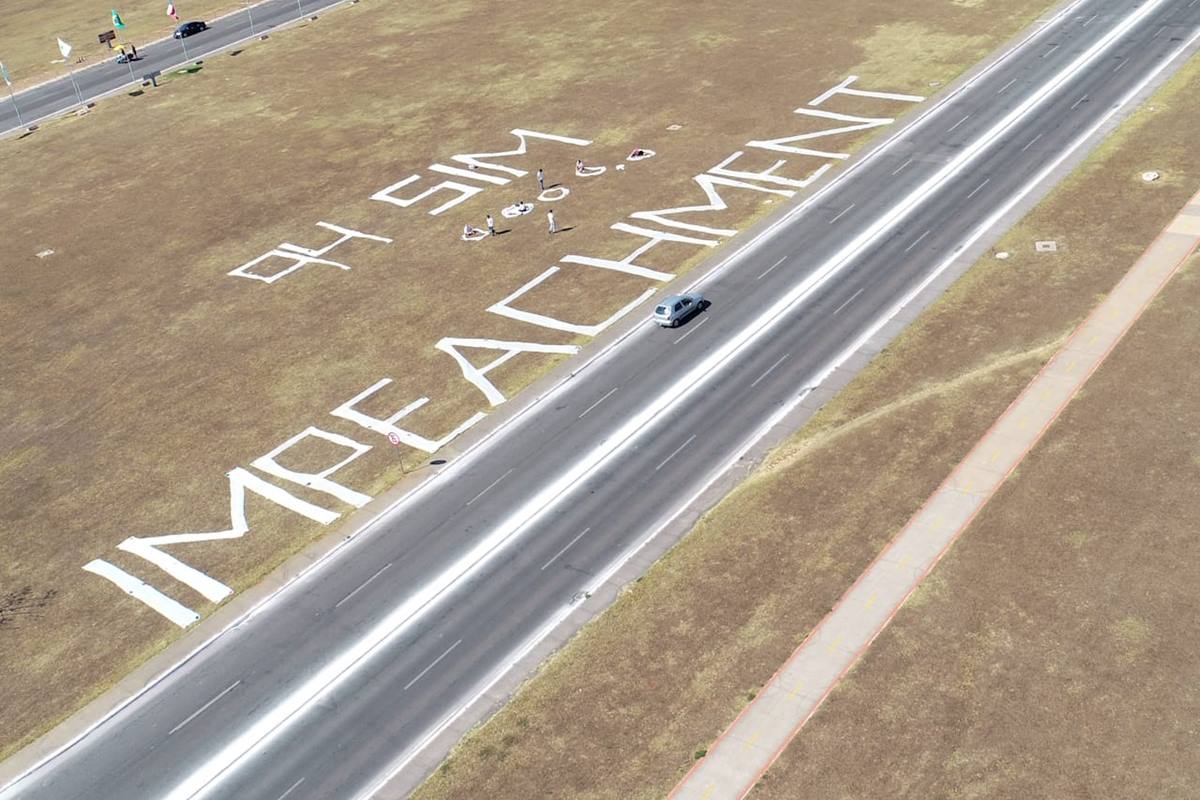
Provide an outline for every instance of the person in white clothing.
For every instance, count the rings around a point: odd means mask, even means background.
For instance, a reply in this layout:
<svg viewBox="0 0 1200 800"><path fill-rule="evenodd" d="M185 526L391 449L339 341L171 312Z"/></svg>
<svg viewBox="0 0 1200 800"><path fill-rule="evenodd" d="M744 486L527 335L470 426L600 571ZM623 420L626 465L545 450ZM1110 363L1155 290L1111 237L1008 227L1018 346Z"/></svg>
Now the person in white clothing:
<svg viewBox="0 0 1200 800"><path fill-rule="evenodd" d="M554 214L552 209L547 211L548 223L548 230L549 234L553 234L557 232L557 228L555 219Z"/></svg>

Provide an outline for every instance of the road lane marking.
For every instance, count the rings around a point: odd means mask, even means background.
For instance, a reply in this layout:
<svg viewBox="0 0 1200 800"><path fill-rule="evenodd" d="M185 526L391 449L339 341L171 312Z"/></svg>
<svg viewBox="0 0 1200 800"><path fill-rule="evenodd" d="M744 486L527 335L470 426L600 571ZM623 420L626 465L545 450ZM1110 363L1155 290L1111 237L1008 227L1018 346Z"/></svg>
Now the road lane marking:
<svg viewBox="0 0 1200 800"><path fill-rule="evenodd" d="M691 326L689 330L675 340L676 345L693 333L709 320L707 316Z"/></svg>
<svg viewBox="0 0 1200 800"><path fill-rule="evenodd" d="M1027 150L1036 142L1041 138L1043 134L1039 133L1032 139L1028 142L1021 148L1020 152L1024 152Z"/></svg>
<svg viewBox="0 0 1200 800"><path fill-rule="evenodd" d="M385 571L393 565L390 562L381 568L356 588L336 603L334 607L335 609L350 599Z"/></svg>
<svg viewBox="0 0 1200 800"><path fill-rule="evenodd" d="M998 90L997 94L1002 94L1015 83L1017 79L1015 78L1006 83L1000 90Z"/></svg>
<svg viewBox="0 0 1200 800"><path fill-rule="evenodd" d="M1055 43L1050 45L1049 49L1040 56L1038 57L1044 59L1061 46L1059 45L1061 44Z"/></svg>
<svg viewBox="0 0 1200 800"><path fill-rule="evenodd" d="M963 117L946 131L946 133L952 132L965 122L966 120L970 118L971 114L968 114Z"/></svg>
<svg viewBox="0 0 1200 800"><path fill-rule="evenodd" d="M1159 28L1156 32L1151 38L1154 39L1156 38L1167 29L1168 25L1164 25Z"/></svg>
<svg viewBox="0 0 1200 800"><path fill-rule="evenodd" d="M437 658L426 667L414 678L410 682L404 686L404 691L406 691L423 677L440 662L462 642L462 639L459 639Z"/></svg>
<svg viewBox="0 0 1200 800"><path fill-rule="evenodd" d="M506 477L514 471L515 467L511 468L481 491L470 500L465 503L465 506L469 506L501 482Z"/></svg>
<svg viewBox="0 0 1200 800"><path fill-rule="evenodd" d="M921 282L877 318L873 324L814 375L809 386L789 402L780 407L735 450L711 479L700 486L641 539L628 548L594 578L592 586L598 588L610 579L686 509L690 507L756 443L797 407L809 393L858 352L864 345L916 299L954 263L957 257L956 253L946 258ZM574 609L565 605L557 615L511 650L504 663L475 685L468 697L449 711L416 742L408 747L380 773L366 791L358 794L354 800L369 800L415 760L433 741L461 718L474 704L487 695L510 670L510 665L518 663L568 618ZM1200 37L1200 31L1181 45L1100 116L1098 120L1069 143L1063 151L1001 203L994 213L970 231L960 245L964 249L975 243L1067 160L1075 151L1094 136L1116 113L1129 104L1173 61ZM1049 23L1010 52L1015 53L1049 28ZM1055 23L1081 1L1076 0L1075 4L1060 12L1051 22ZM269 732L263 738L273 738Z"/></svg>
<svg viewBox="0 0 1200 800"><path fill-rule="evenodd" d="M847 306L855 299L864 291L865 287L855 292L851 297L840 305L833 313L833 315L836 315Z"/></svg>
<svg viewBox="0 0 1200 800"><path fill-rule="evenodd" d="M854 202L830 220L828 224L832 225L843 216L855 207Z"/></svg>
<svg viewBox="0 0 1200 800"><path fill-rule="evenodd" d="M1088 95L1086 94L1075 101L1075 103L1071 106L1069 110L1073 110L1079 106L1083 102L1087 99Z"/></svg>
<svg viewBox="0 0 1200 800"><path fill-rule="evenodd" d="M539 569L543 571L568 550L572 546L577 542L587 533L591 530L591 527L586 528L575 537Z"/></svg>
<svg viewBox="0 0 1200 800"><path fill-rule="evenodd" d="M618 390L619 387L614 387L608 391L608 392L577 416L580 419L593 410Z"/></svg>
<svg viewBox="0 0 1200 800"><path fill-rule="evenodd" d="M903 252L906 253L910 252L913 249L932 231L926 230L925 232L908 246Z"/></svg>
<svg viewBox="0 0 1200 800"><path fill-rule="evenodd" d="M970 193L969 193L966 199L970 199L976 194L990 181L990 177L985 179Z"/></svg>
<svg viewBox="0 0 1200 800"><path fill-rule="evenodd" d="M289 795L298 787L302 784L305 779L303 777L298 780L287 790L281 795L276 800L283 800Z"/></svg>
<svg viewBox="0 0 1200 800"><path fill-rule="evenodd" d="M677 455L689 444L697 437L693 434L682 444L661 462L655 467L655 471L658 471Z"/></svg>
<svg viewBox="0 0 1200 800"><path fill-rule="evenodd" d="M168 737L189 723L239 685L241 681L240 678L206 703L200 708L170 730L167 735Z"/></svg>
<svg viewBox="0 0 1200 800"><path fill-rule="evenodd" d="M1112 71L1114 73L1122 69L1128 63L1128 59L1122 59Z"/></svg>
<svg viewBox="0 0 1200 800"><path fill-rule="evenodd" d="M784 256L777 261L770 267L766 270L757 276L756 281L764 277L789 258L789 256Z"/></svg>
<svg viewBox="0 0 1200 800"><path fill-rule="evenodd" d="M750 388L755 386L765 378L781 364L785 360L790 356L790 353L781 357L775 362L753 382L751 383Z"/></svg>
<svg viewBox="0 0 1200 800"><path fill-rule="evenodd" d="M1099 14L1094 14L1084 22L1081 27L1086 27L1098 18Z"/></svg>
<svg viewBox="0 0 1200 800"><path fill-rule="evenodd" d="M857 255L892 230L937 189L970 166L983 152L1112 46L1114 42L1161 5L1164 0L1148 0L1045 82L1012 110L851 240L845 246L736 334L697 363L591 451L569 465L457 559L389 611L350 645L341 649L299 685L213 751L167 794L164 800L184 800L209 794L251 754L261 751L303 718L305 711L356 673L356 668L408 629L435 601L453 587L475 575L529 527L557 507L575 486L609 464L615 454L639 441L652 427L652 422L708 384L708 379L748 346L776 329L786 312L844 270ZM1198 33L1182 44L1170 57L1155 64L1137 86L1101 114L1098 122L1089 127L1046 166L1004 200L998 209L965 237L966 247L981 237L1071 155L1199 37ZM826 377L867 341L860 335L819 374ZM394 775L430 742L428 736L397 758L387 775ZM946 258L903 301L908 302L953 264L954 258ZM864 334L874 336L903 306L892 306ZM459 718L466 705L447 713L446 721ZM757 237L732 256L748 252ZM433 727L444 731L445 720ZM796 217L784 216L781 225Z"/></svg>
<svg viewBox="0 0 1200 800"><path fill-rule="evenodd" d="M907 167L915 158L911 157L908 159L895 170L891 173L892 177L896 175Z"/></svg>

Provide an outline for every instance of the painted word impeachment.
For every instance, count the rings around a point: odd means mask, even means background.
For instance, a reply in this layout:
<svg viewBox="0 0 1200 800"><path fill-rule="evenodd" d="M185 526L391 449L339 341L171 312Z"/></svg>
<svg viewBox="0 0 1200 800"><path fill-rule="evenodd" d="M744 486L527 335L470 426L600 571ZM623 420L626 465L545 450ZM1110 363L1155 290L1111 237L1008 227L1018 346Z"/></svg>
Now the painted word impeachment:
<svg viewBox="0 0 1200 800"><path fill-rule="evenodd" d="M923 97L853 88L858 78L851 76L794 111L798 117L831 123L831 127L774 138L747 141L744 148L823 160L800 178L780 173L790 159L780 158L763 171L737 168L747 150L737 150L692 179L703 196L701 203L634 212L609 227L629 239L629 253L620 259L569 253L487 308L486 312L540 328L594 337L637 308L675 275L639 263L649 251L668 241L708 249L739 232L706 219L699 222L691 215L728 210L722 191L739 190L789 198L818 179L848 153L813 149L807 145L816 140L890 125L894 118L856 116L821 108L839 95L912 104ZM351 436L376 436L433 454L486 417L481 410L433 438L400 425L404 419L431 402L427 396L406 401L393 397L395 412L383 417L372 416L360 408L370 398L375 408L393 380L384 376L329 412L344 433L310 425L262 455L227 473L230 522L227 530L127 537L116 549L139 557L215 604L234 593L230 586L187 564L165 549L174 545L241 538L252 530L246 509L247 491L318 524L330 525L343 514L292 493L300 487L353 508L361 508L373 498L334 479L339 471L371 450L374 445ZM451 177L404 198L396 193L422 179L413 174L375 193L371 198L403 208L432 204L427 213L437 215L485 190L486 185L505 185L510 179L493 173L521 177L528 172L495 160L526 156L530 138L586 147L588 140L514 128L519 145L510 151L452 155L449 160L467 166L468 170L436 163L428 171ZM610 270L646 280L652 284L606 319L594 321L553 317L521 305L526 295L549 281L569 280L582 269ZM491 408L508 399L488 377L489 373L521 354L572 355L579 351L576 345L452 336L439 339L434 348L448 355ZM350 270L346 264L327 258L338 246L356 239L387 246L393 239L319 221L321 227L339 236L333 243L312 249L286 242L228 273L270 284L313 264ZM201 618L194 609L104 559L95 559L82 568L105 579L182 628ZM317 472L304 472L287 468L278 462L289 450L313 438L345 450L345 457ZM250 271L264 262L283 259L289 264L267 275ZM495 356L481 367L465 354L470 351L488 351Z"/></svg>

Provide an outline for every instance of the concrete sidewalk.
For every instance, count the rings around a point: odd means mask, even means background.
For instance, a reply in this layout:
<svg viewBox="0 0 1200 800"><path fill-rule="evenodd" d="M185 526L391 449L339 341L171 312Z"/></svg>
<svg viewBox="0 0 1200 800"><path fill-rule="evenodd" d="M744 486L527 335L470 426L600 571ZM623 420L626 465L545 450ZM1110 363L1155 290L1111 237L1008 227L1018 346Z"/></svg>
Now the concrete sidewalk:
<svg viewBox="0 0 1200 800"><path fill-rule="evenodd" d="M1104 301L1092 313L998 419L978 443L831 610L669 796L678 800L721 800L745 797L940 559L1032 448L1200 242L1200 196L1198 192L1144 253Z"/></svg>

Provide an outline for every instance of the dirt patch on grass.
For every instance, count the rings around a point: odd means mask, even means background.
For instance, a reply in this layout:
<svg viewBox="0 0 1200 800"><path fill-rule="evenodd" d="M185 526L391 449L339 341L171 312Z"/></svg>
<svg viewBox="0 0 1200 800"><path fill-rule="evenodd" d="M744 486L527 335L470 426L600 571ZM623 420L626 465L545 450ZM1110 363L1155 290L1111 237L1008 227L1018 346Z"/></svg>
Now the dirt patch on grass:
<svg viewBox="0 0 1200 800"><path fill-rule="evenodd" d="M1176 213L1200 181L1191 110L1200 91L1200 64L1183 70L1000 243L1011 260L983 259L842 393L600 618L544 666L504 710L470 736L414 797L426 800L474 795L513 799L547 792L571 799L663 796L998 416L1059 343ZM1039 449L1053 464L1024 468L906 607L902 624L894 625L766 781L765 797L1177 796L1197 778L1171 769L1195 752L1194 632L1195 541L1197 448L1194 361L1197 327L1194 266L1155 308L1123 348L1139 347L1126 369L1090 386ZM1136 178L1149 165L1160 165L1175 183L1147 186ZM1034 254L1033 242L1044 237L1071 243L1056 254ZM1145 331L1153 323L1168 337L1190 331L1160 351ZM1093 730L1107 739L1094 755L1088 752ZM1076 578L1062 578L1064 561L1077 570Z"/></svg>
<svg viewBox="0 0 1200 800"><path fill-rule="evenodd" d="M698 202L693 178L751 139L799 132L795 109L870 59L875 32L920 19L930 35L879 89L920 84L933 42L954 43L941 61L969 66L961 41L996 43L1044 9L1043 0L1007 0L1003 18L928 0L897 5L861 0L852 8L770 1L735 10L713 3L681 15L676 8L635 0L563 13L546 1L508 5L502 19L477 2L360 3L229 56L207 58L204 68L135 97L119 97L0 147L0 209L7 231L0 245L0 431L4 500L0 505L0 591L28 586L34 594L56 592L42 607L1 630L0 667L13 688L0 712L4 755L179 633L167 620L80 567L102 557L205 614L213 609L191 589L115 547L127 536L228 528L228 474L312 424L366 442L367 433L328 412L384 377L394 380L362 409L383 417L424 396L431 402L404 420L409 428L436 439L488 404L434 345L444 335L565 344L585 340L484 312L569 252L620 259L643 241L609 229L629 213ZM573 194L555 208L564 234L548 237L542 212L506 223L499 207L537 193L531 176L480 195L438 217L370 200L371 194L416 172L456 154L512 148L514 127L593 139L584 157L614 167L636 145L660 155L585 183L572 175L579 147L538 141L523 168L546 167L548 183L567 182ZM327 530L253 496L246 502L253 533L235 542L181 545L177 557L240 591ZM311 265L271 286L225 274L285 241L316 248L334 239L318 220L394 239L391 245L355 239L329 254L351 269ZM579 320L578 297L599 298L580 322L597 323L635 298L627 275L583 268L536 296L538 313ZM375 496L398 480L401 455L375 435L372 450L337 473L338 483ZM739 229L776 206L761 192L734 192L729 210L701 222ZM520 356L493 377L509 396L557 362L554 356ZM639 260L647 266L681 273L710 252L691 245L665 245ZM476 245L458 241L464 224L482 225L488 211L513 232ZM310 502L333 506L330 496L293 488ZM775 158L748 155L741 167L769 166ZM429 456L406 450L410 468ZM892 43L887 57L900 59L904 46Z"/></svg>

